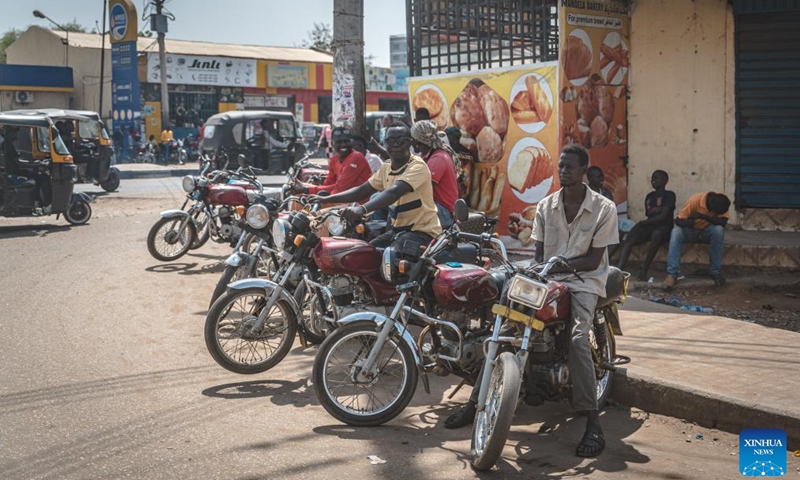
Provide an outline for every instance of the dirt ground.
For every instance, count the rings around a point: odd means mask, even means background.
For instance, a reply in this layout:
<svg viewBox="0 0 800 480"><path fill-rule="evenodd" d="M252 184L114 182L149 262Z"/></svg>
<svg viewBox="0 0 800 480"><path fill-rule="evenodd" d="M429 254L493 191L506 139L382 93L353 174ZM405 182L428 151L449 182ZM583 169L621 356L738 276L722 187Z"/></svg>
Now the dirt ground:
<svg viewBox="0 0 800 480"><path fill-rule="evenodd" d="M635 264L628 267L633 274L629 293L642 299L663 298L669 303L675 296L682 306L687 305L714 308L714 314L771 327L800 332L800 273L790 271L726 267L722 270L728 283L723 287L716 287L710 277L687 275L671 292L662 288L661 283L665 276L663 265L654 264L650 271L654 281L652 285L634 280L639 266ZM698 265L684 268L685 272L693 272L703 267Z"/></svg>

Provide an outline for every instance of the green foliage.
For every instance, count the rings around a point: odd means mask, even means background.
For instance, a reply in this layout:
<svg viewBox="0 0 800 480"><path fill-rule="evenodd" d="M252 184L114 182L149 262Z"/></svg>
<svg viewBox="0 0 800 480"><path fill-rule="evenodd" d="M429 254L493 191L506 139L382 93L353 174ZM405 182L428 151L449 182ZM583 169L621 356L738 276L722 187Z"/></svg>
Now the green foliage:
<svg viewBox="0 0 800 480"><path fill-rule="evenodd" d="M308 32L308 39L303 41L302 46L306 48L313 48L330 52L332 51L333 40L333 36L331 28L329 24L315 22L312 30Z"/></svg>
<svg viewBox="0 0 800 480"><path fill-rule="evenodd" d="M4 33L0 39L0 63L5 64L6 62L6 51L7 47L16 41L23 32L23 30L17 29L12 28Z"/></svg>
<svg viewBox="0 0 800 480"><path fill-rule="evenodd" d="M74 18L69 22L65 23L61 25L65 31L81 33L86 33L87 29L78 22L76 18ZM60 30L58 27L52 26L52 29Z"/></svg>
<svg viewBox="0 0 800 480"><path fill-rule="evenodd" d="M138 36L141 37L152 37L153 33L153 32L149 30L145 30L145 31L140 30L139 32L138 30Z"/></svg>

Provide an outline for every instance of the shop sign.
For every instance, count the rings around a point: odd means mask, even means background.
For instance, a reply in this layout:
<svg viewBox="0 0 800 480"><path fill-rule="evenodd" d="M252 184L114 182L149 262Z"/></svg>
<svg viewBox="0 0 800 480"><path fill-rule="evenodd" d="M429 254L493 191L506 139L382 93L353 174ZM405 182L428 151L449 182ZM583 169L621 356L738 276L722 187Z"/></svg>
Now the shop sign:
<svg viewBox="0 0 800 480"><path fill-rule="evenodd" d="M244 107L249 109L268 108L277 108L288 109L290 96L284 95L248 95L244 97Z"/></svg>
<svg viewBox="0 0 800 480"><path fill-rule="evenodd" d="M247 59L199 56L172 54L166 54L167 70L167 81L171 84L202 85L247 87L255 87L257 82L256 76L256 61ZM147 62L148 68L147 78L148 82L157 83L161 81L161 73L158 53L149 53Z"/></svg>
<svg viewBox="0 0 800 480"><path fill-rule="evenodd" d="M268 86L272 88L292 88L303 89L308 88L308 66L298 65L268 64L267 69L267 78Z"/></svg>
<svg viewBox="0 0 800 480"><path fill-rule="evenodd" d="M378 67L368 67L365 69L366 83L366 90L371 91L387 91L408 92L407 78L409 75L409 71L407 68L403 69L394 69Z"/></svg>

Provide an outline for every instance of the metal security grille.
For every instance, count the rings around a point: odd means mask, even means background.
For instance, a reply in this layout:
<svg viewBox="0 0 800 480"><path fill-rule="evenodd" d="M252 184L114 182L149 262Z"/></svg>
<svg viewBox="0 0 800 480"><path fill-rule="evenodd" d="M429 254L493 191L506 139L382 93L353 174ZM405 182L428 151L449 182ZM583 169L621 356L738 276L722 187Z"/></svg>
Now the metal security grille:
<svg viewBox="0 0 800 480"><path fill-rule="evenodd" d="M771 208L800 208L800 1L784 0L757 3L737 0L734 4L736 14L736 94L737 116L737 180L736 201L738 207ZM750 13L764 7L769 6L770 13ZM785 8L794 7L794 11L774 11L776 5Z"/></svg>
<svg viewBox="0 0 800 480"><path fill-rule="evenodd" d="M558 59L558 0L406 0L407 18L408 62L413 76L427 75L512 66Z"/></svg>

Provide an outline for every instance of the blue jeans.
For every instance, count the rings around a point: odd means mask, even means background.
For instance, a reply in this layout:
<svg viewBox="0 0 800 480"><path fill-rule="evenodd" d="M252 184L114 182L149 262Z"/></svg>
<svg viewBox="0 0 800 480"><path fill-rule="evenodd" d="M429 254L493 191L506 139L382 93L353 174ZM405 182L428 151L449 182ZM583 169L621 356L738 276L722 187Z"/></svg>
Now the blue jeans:
<svg viewBox="0 0 800 480"><path fill-rule="evenodd" d="M438 202L436 202L437 211L437 215L441 226L443 230L449 228L454 222L454 217L452 213L445 207Z"/></svg>
<svg viewBox="0 0 800 480"><path fill-rule="evenodd" d="M672 229L669 247L667 266L667 273L671 275L678 276L680 272L680 260L682 252L682 245L685 243L710 243L710 249L709 254L710 262L709 273L713 275L720 273L724 248L724 227L719 225L711 225L701 230L676 226Z"/></svg>

